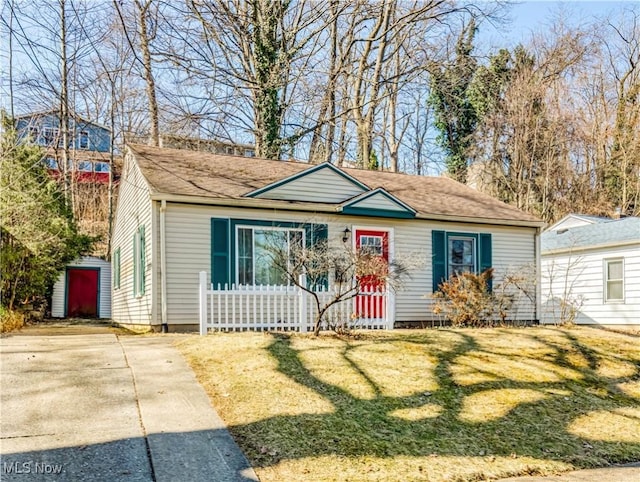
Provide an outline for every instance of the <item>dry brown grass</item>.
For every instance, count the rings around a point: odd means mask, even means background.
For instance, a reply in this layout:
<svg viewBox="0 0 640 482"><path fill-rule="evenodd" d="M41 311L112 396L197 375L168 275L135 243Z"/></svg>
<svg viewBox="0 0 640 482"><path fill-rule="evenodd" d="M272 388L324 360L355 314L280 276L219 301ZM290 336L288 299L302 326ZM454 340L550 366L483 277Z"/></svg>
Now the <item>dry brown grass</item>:
<svg viewBox="0 0 640 482"><path fill-rule="evenodd" d="M25 322L25 316L21 313L16 311L10 310L0 307L0 333L5 333L14 331L18 330L24 326Z"/></svg>
<svg viewBox="0 0 640 482"><path fill-rule="evenodd" d="M584 328L538 328L520 329L462 329L414 331L369 332L355 338L247 333L184 338L177 342L262 481L301 480L401 480L462 481L483 480L521 474L546 474L571 469L640 460L640 338L631 335Z"/></svg>

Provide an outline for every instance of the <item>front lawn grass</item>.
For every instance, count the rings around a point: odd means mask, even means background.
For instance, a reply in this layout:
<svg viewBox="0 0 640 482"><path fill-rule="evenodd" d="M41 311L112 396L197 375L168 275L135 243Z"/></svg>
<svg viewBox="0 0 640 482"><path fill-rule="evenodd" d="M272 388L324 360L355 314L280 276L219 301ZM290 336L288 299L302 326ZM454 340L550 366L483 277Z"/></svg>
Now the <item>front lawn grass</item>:
<svg viewBox="0 0 640 482"><path fill-rule="evenodd" d="M255 333L217 334L180 340L178 344L262 482L290 480L336 481L387 480L472 481L527 474L540 474L640 460L640 337L586 328L533 328L451 329L416 331L365 332L349 338L327 335L316 338L307 335Z"/></svg>

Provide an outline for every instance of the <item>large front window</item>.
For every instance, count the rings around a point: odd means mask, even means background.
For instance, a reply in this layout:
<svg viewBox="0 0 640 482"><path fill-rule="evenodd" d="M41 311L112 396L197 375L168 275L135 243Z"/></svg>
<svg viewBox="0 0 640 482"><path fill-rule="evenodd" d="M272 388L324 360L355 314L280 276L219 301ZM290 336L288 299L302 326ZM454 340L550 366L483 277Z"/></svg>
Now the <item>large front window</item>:
<svg viewBox="0 0 640 482"><path fill-rule="evenodd" d="M245 285L285 285L290 284L288 273L295 275L292 263L295 252L304 246L304 231L299 229L244 227L237 227L237 249L238 283Z"/></svg>
<svg viewBox="0 0 640 482"><path fill-rule="evenodd" d="M450 236L448 239L448 272L450 276L466 272L476 272L476 254L475 237L456 236Z"/></svg>

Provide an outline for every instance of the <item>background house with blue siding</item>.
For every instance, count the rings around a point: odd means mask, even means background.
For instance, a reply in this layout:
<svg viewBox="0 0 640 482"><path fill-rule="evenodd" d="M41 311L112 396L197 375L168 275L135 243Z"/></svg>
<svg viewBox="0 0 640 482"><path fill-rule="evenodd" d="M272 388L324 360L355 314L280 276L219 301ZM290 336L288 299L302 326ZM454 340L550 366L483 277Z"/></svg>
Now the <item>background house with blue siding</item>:
<svg viewBox="0 0 640 482"><path fill-rule="evenodd" d="M54 286L50 309L53 317L79 316L84 317L110 317L110 264L105 260L108 256L110 207L113 189L118 182L112 167L120 159L112 153L110 129L76 115L69 116L69 127L68 166L63 170L63 132L59 111L51 110L19 116L14 120L19 137L23 142L32 142L44 148L43 161L52 177L62 181L66 178L72 194L69 199L80 232L98 238L91 255L70 263L60 275Z"/></svg>

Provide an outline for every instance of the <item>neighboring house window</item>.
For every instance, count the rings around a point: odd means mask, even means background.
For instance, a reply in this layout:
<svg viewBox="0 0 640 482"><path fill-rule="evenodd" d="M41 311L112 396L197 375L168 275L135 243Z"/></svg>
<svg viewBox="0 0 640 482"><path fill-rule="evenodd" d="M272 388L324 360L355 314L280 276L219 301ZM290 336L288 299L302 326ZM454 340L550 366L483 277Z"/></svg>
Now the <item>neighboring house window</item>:
<svg viewBox="0 0 640 482"><path fill-rule="evenodd" d="M51 146L57 144L59 136L59 129L49 127L45 127L42 131L42 142L44 145Z"/></svg>
<svg viewBox="0 0 640 482"><path fill-rule="evenodd" d="M92 162L90 161L79 161L77 164L77 171L86 172L92 172L93 168Z"/></svg>
<svg viewBox="0 0 640 482"><path fill-rule="evenodd" d="M35 143L37 143L39 138L39 131L38 127L28 127L28 135L31 140Z"/></svg>
<svg viewBox="0 0 640 482"><path fill-rule="evenodd" d="M121 265L121 259L120 261L121 253L119 246L114 252L112 263L113 267L113 289L120 289Z"/></svg>
<svg viewBox="0 0 640 482"><path fill-rule="evenodd" d="M285 285L290 284L286 273L290 271L290 263L293 250L304 246L304 231L300 229L249 227L237 227L237 259L238 273L237 280L239 284L252 285ZM279 259L279 255L285 255L287 259ZM282 265L287 262L287 269Z"/></svg>
<svg viewBox="0 0 640 482"><path fill-rule="evenodd" d="M45 157L44 162L45 166L49 169L56 170L58 170L58 163L56 159L51 157Z"/></svg>
<svg viewBox="0 0 640 482"><path fill-rule="evenodd" d="M106 162L95 162L94 165L94 171L97 173L107 173L110 171L109 164Z"/></svg>
<svg viewBox="0 0 640 482"><path fill-rule="evenodd" d="M244 154L245 157L255 157L255 153L253 149L245 149Z"/></svg>
<svg viewBox="0 0 640 482"><path fill-rule="evenodd" d="M78 144L78 148L81 149L88 149L89 147L89 135L88 131L80 131L79 135Z"/></svg>
<svg viewBox="0 0 640 482"><path fill-rule="evenodd" d="M229 146L227 147L226 148L226 154L228 154L233 155L234 153L234 148Z"/></svg>
<svg viewBox="0 0 640 482"><path fill-rule="evenodd" d="M134 296L142 296L145 292L145 226L141 225L133 236L133 290Z"/></svg>
<svg viewBox="0 0 640 482"><path fill-rule="evenodd" d="M605 302L619 302L624 301L624 264L623 259L610 259L605 261Z"/></svg>
<svg viewBox="0 0 640 482"><path fill-rule="evenodd" d="M464 272L481 273L492 267L492 236L488 233L463 233L432 230L432 291L437 291L441 283L451 277ZM490 280L488 289L492 289L492 281Z"/></svg>

